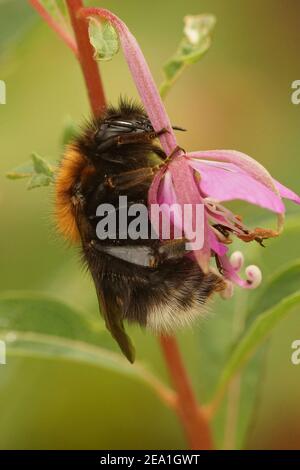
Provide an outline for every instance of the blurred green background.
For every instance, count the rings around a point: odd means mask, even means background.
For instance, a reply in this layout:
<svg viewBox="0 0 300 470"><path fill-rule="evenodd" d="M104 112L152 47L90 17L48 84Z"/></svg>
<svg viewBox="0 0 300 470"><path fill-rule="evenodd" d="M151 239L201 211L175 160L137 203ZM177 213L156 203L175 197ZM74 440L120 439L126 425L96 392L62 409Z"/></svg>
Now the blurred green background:
<svg viewBox="0 0 300 470"><path fill-rule="evenodd" d="M249 154L264 164L277 179L299 192L300 107L291 104L291 83L300 77L300 62L298 58L300 4L292 0L242 0L198 0L151 2L106 0L96 1L87 3L109 8L124 20L138 39L158 84L162 79L162 65L174 52L182 33L182 19L187 14L214 13L218 20L211 48L203 60L186 72L168 96L166 103L172 122L187 128L189 132L181 136L180 145L189 149L233 148ZM52 193L48 188L26 192L25 183L6 180L5 173L28 159L31 152L35 151L52 160L58 160L62 150L61 141L64 124L70 118L79 123L90 113L80 69L71 53L28 6L26 1L0 0L0 78L7 84L7 104L0 107L0 209L1 217L0 248L0 291L20 290L41 291L98 316L96 297L90 278L81 269L77 250L66 245L55 232L52 215ZM185 440L176 417L162 405L152 391L138 381L111 371L76 363L25 357L9 357L7 366L0 366L0 448L94 448L169 449L185 447ZM291 342L300 338L300 312L295 309L273 334L265 363L260 399L255 404L256 420L247 436L248 448L300 448L300 409L299 405L300 367L290 364ZM211 308L214 313L201 325L180 335L184 355L196 389L202 399L205 394L205 380L201 373L205 357L199 351L199 341L222 342L226 329L226 317L233 304L216 301ZM115 104L120 93L136 97L136 91L121 53L110 62L102 64L101 70L108 100ZM279 242L270 242L261 260L266 275L299 255L298 238L296 234L291 242L287 236ZM150 334L131 328L139 359L148 365L164 379L168 380L156 340ZM252 208L241 206L243 213L251 219L256 212ZM296 213L297 209L288 204L289 213ZM109 348L118 351L108 337ZM233 444L228 436L228 448Z"/></svg>

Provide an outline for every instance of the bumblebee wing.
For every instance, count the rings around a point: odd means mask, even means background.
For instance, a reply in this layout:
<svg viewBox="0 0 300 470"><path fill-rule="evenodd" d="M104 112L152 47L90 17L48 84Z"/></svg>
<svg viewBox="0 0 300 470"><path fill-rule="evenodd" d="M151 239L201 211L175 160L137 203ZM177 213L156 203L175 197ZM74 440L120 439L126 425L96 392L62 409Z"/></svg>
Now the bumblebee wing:
<svg viewBox="0 0 300 470"><path fill-rule="evenodd" d="M133 363L135 359L135 350L130 338L127 334L125 330L122 318L122 306L119 305L116 297L114 297L108 293L108 295L104 295L103 288L99 284L94 278L96 288L100 311L104 318L106 326L109 331L118 344L121 350L128 360Z"/></svg>
<svg viewBox="0 0 300 470"><path fill-rule="evenodd" d="M125 330L122 318L123 307L118 301L118 297L113 290L113 282L111 287L103 285L103 278L101 274L101 267L99 264L98 257L95 257L95 247L88 241L92 239L93 232L89 223L83 215L81 207L77 207L76 216L77 223L81 236L83 252L85 258L92 276L95 285L100 311L104 318L107 329L109 330L112 336L117 342L123 353L130 362L133 363L135 358L135 351L131 341Z"/></svg>

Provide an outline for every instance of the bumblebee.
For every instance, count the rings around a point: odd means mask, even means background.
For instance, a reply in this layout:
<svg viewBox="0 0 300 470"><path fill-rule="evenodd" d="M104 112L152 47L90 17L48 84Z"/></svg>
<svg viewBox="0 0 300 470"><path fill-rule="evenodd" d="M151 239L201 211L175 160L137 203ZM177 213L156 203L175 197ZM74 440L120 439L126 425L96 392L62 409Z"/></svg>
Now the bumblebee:
<svg viewBox="0 0 300 470"><path fill-rule="evenodd" d="M221 291L224 287L223 282L218 274L210 273L204 274L196 262L186 256L184 240L168 240L140 239L136 240L120 238L101 240L97 237L97 208L100 204L109 203L116 207L119 196L127 196L128 206L138 203L147 204L147 194L158 165L153 156L162 164L167 157L158 143L157 137L166 130L155 132L143 108L130 102L121 101L118 108L109 107L103 116L94 119L87 123L81 133L67 147L58 169L55 191L55 210L58 229L68 239L81 245L82 257L90 272L94 282L98 298L100 311L104 317L108 329L129 361L134 362L134 349L124 327L124 321L136 323L157 333L171 333L176 327L188 324L203 312L203 306L215 291Z"/></svg>

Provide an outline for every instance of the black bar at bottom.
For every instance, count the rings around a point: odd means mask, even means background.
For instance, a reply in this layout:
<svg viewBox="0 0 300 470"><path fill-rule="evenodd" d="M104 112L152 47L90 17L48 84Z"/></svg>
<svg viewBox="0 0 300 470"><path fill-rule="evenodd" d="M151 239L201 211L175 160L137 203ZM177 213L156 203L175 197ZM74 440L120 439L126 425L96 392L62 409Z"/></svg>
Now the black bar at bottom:
<svg viewBox="0 0 300 470"><path fill-rule="evenodd" d="M148 467L149 465L162 466L176 465L203 466L206 464L220 464L225 463L243 466L248 464L252 466L257 462L264 464L270 464L282 467L288 464L295 465L300 464L300 451L206 451L106 451L102 450L98 451L43 451L39 450L35 451L30 450L26 451L20 451L4 450L0 452L0 469L9 468L4 465L15 464L21 467L29 463L32 469L36 463L41 468L54 468L55 465L70 465L77 468L99 468L105 466L119 466L126 468Z"/></svg>

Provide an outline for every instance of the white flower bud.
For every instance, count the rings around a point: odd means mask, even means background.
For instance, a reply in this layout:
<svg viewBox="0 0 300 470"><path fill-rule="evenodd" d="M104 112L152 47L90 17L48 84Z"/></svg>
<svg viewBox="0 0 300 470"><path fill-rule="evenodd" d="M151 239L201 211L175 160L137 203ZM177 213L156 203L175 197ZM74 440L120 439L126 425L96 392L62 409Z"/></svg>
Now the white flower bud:
<svg viewBox="0 0 300 470"><path fill-rule="evenodd" d="M262 280L262 273L260 269L255 265L251 265L247 267L245 271L246 272L247 280L251 289L257 288L260 284Z"/></svg>
<svg viewBox="0 0 300 470"><path fill-rule="evenodd" d="M233 267L237 272L240 271L244 264L244 256L242 252L240 251L236 251L234 252L233 252L230 258L230 262Z"/></svg>

